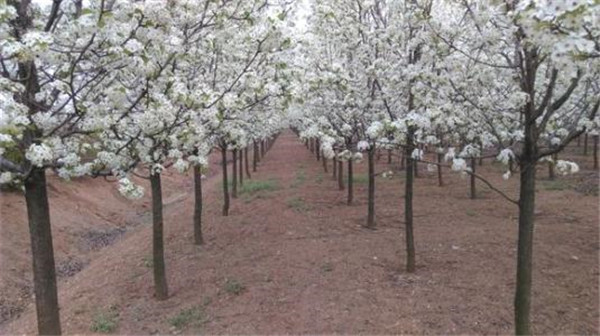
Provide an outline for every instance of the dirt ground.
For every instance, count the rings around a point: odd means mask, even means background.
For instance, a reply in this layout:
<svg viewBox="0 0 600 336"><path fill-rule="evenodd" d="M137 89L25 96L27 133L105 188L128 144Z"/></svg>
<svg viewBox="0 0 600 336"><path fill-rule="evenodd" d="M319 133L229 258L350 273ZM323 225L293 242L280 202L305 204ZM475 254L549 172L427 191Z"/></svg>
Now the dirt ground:
<svg viewBox="0 0 600 336"><path fill-rule="evenodd" d="M153 298L148 200L125 201L110 183L88 179L64 184L51 179L51 212L58 263L75 258L82 265L68 266L59 282L59 297L64 334L91 334L91 325L102 316L110 315L118 334L335 334L509 334L513 332L512 303L515 283L517 208L478 183L479 199L469 200L469 180L445 170L445 187L437 187L437 177L422 165L415 191L415 235L418 270L413 274L404 273L403 172L390 179L377 178L376 231L360 227L366 219L366 163L357 164L355 179L355 202L346 206L346 192L337 190L337 182L328 174L291 132L285 131L252 175L253 185L269 186L258 192L245 191L233 202L230 217L221 217L221 195L218 157L213 158L211 175L205 184L204 247L193 246L192 226L193 186L191 177L171 174L165 178L166 260L170 298L160 303ZM573 156L582 164L581 174L548 182L544 166L539 172L534 254L533 325L536 334L599 334L599 312L598 293L599 266L598 173L591 171L591 160L578 154L582 149L573 146L565 157ZM1 334L33 334L36 330L31 294L28 243L23 202L18 195L2 195L0 237L0 300L4 307L19 307L0 324ZM516 198L517 177L502 181L502 167L488 160L478 170L500 188ZM377 165L377 171L388 170L385 154Z"/></svg>

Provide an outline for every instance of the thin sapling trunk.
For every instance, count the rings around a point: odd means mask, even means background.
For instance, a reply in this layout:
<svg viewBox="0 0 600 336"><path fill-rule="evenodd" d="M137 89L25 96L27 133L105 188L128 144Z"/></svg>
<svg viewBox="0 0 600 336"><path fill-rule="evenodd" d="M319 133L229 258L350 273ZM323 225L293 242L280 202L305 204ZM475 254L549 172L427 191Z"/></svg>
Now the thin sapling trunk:
<svg viewBox="0 0 600 336"><path fill-rule="evenodd" d="M223 216L228 216L229 212L230 198L228 184L228 180L227 157L227 151L226 147L221 147L222 159L222 184L224 200L222 212Z"/></svg>
<svg viewBox="0 0 600 336"><path fill-rule="evenodd" d="M57 286L50 217L45 172L43 168L34 167L29 176L24 182L31 246L33 268L34 288L38 330L40 335L61 335L61 330L57 292Z"/></svg>
<svg viewBox="0 0 600 336"><path fill-rule="evenodd" d="M232 152L233 159L232 172L232 198L237 198L237 182L238 184L237 177L237 161L238 163L237 154L237 149L233 149Z"/></svg>
<svg viewBox="0 0 600 336"><path fill-rule="evenodd" d="M375 151L374 146L370 146L372 147L368 150L368 210L367 223L366 227L371 229L375 227L375 161Z"/></svg>
<svg viewBox="0 0 600 336"><path fill-rule="evenodd" d="M166 300L168 297L168 292L165 268L163 228L163 207L162 198L161 177L160 173L151 173L150 178L151 183L152 201L153 240L153 262L155 297L159 300Z"/></svg>
<svg viewBox="0 0 600 336"><path fill-rule="evenodd" d="M195 193L194 214L193 222L194 224L194 243L197 245L202 245L204 241L203 242L202 229L202 211L203 207L202 192L202 166L197 164L194 168L194 189Z"/></svg>

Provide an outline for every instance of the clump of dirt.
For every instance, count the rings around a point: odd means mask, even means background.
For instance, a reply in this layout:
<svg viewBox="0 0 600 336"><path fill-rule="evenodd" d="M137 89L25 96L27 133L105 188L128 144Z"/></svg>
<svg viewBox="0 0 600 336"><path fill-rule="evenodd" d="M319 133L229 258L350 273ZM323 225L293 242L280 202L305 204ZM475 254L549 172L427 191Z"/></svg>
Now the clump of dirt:
<svg viewBox="0 0 600 336"><path fill-rule="evenodd" d="M27 298L32 297L33 293L33 288L30 286L23 286L17 289L16 290L11 297L0 297L0 325L5 322L15 318L19 316L23 311L27 302Z"/></svg>
<svg viewBox="0 0 600 336"><path fill-rule="evenodd" d="M88 263L77 258L71 256L66 259L58 262L56 269L56 273L58 277L70 277L80 272Z"/></svg>
<svg viewBox="0 0 600 336"><path fill-rule="evenodd" d="M6 321L10 320L19 316L24 309L24 306L8 300L0 298L0 324Z"/></svg>
<svg viewBox="0 0 600 336"><path fill-rule="evenodd" d="M93 250L97 250L107 246L111 245L128 230L122 227L118 227L113 229L103 230L92 230L86 231L81 234L82 243L83 243L82 249L88 251Z"/></svg>

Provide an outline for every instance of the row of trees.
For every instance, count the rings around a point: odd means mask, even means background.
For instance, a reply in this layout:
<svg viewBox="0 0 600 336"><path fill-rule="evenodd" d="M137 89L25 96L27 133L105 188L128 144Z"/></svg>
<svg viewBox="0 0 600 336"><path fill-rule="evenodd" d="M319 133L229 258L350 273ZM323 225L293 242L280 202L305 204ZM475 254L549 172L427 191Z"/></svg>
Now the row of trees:
<svg viewBox="0 0 600 336"><path fill-rule="evenodd" d="M214 148L222 150L226 169L226 150L243 150L251 142L255 147L276 133L286 123L282 113L289 98L287 69L285 59L290 43L285 19L290 7L283 1L239 1L151 0L134 2L122 0L56 0L47 4L21 0L0 0L0 182L23 190L26 201L31 241L35 295L39 334L61 334L46 179L48 168L64 179L83 176L117 176L121 193L133 198L142 197L143 189L128 177L134 175L151 180L155 295L159 301L168 297L164 260L161 173L171 166L182 172L193 168L195 185L194 235L196 244L202 244L201 220L202 208L201 171L207 168L207 157Z"/></svg>
<svg viewBox="0 0 600 336"><path fill-rule="evenodd" d="M531 334L530 310L536 171L539 162L550 160L560 173L577 172L577 164L556 159L556 155L583 133L597 134L600 124L598 113L600 102L600 23L597 19L600 12L598 1L462 1L458 2L423 0L388 1L384 0L334 0L314 2L308 32L300 51L304 56L298 64L308 85L303 86L304 98L292 112L293 125L302 137L316 143L325 158L348 163L348 203L352 202L352 161L361 157L360 152L367 152L369 166L369 197L366 227L374 228L374 156L377 149L402 149L406 170L404 204L407 272L415 271L415 247L413 231L413 196L415 165L423 159L424 147L435 148L438 161L426 163L442 167L444 156L453 169L471 175L473 187L475 179L486 180L475 171L477 158L495 157L507 165L506 179L518 169L520 185L518 198L514 198L489 185L508 201L518 206L519 220L517 276L515 300L515 326L517 334ZM340 163L337 172L341 182L342 167Z"/></svg>

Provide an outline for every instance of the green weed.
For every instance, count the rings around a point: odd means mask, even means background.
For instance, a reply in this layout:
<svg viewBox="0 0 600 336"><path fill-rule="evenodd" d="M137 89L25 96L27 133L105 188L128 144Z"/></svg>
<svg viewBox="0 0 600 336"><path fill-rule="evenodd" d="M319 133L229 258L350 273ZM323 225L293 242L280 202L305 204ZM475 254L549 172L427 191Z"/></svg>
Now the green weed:
<svg viewBox="0 0 600 336"><path fill-rule="evenodd" d="M298 212L303 212L309 210L309 208L301 197L294 197L292 198L287 200L287 206Z"/></svg>
<svg viewBox="0 0 600 336"><path fill-rule="evenodd" d="M225 291L230 294L238 295L242 293L245 289L245 286L238 281L234 279L227 279L225 283Z"/></svg>
<svg viewBox="0 0 600 336"><path fill-rule="evenodd" d="M203 306L199 305L189 308L182 310L174 316L168 319L168 323L175 328L179 330L183 329L190 325L196 327L201 325L206 322Z"/></svg>
<svg viewBox="0 0 600 336"><path fill-rule="evenodd" d="M94 315L92 319L92 323L90 328L92 332L103 333L111 333L115 331L118 325L118 318L119 314L115 306L111 306L107 311L102 311L98 312Z"/></svg>

